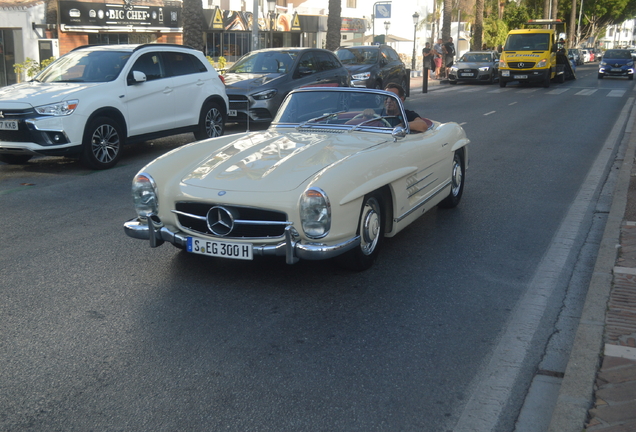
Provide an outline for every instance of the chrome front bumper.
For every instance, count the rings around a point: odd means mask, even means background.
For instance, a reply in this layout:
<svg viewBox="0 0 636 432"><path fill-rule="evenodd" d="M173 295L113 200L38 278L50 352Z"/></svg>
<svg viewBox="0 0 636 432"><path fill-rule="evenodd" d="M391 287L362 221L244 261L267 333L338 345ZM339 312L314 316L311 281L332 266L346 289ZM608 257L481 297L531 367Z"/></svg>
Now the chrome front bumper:
<svg viewBox="0 0 636 432"><path fill-rule="evenodd" d="M303 243L295 239L292 226L286 226L284 240L278 244L264 245L253 244L253 254L263 256L286 256L286 264L295 264L299 259L310 260L320 260L333 258L346 252L360 245L360 236L356 236L343 242L333 245L328 245L317 243ZM128 236L136 239L149 240L150 247L157 247L167 241L184 249L187 247L187 239L188 235L180 231L174 231L167 228L158 218L152 217L148 224L141 222L138 218L132 219L124 223L124 231Z"/></svg>

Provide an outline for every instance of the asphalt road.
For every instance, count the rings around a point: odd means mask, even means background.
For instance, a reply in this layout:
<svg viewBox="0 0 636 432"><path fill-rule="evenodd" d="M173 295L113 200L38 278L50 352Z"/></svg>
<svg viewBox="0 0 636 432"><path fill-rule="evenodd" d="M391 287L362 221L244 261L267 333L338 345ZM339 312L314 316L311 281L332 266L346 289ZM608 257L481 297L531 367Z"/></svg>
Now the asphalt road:
<svg viewBox="0 0 636 432"><path fill-rule="evenodd" d="M191 134L131 146L118 168L92 173L73 161L41 157L22 167L0 164L0 430L7 431L451 431L514 431L530 384L539 371L558 372L572 342L561 328L565 308L572 323L594 261L595 245L604 224L604 186L619 147L611 138L625 108L633 103L633 82L622 79L596 80L596 64L578 68L579 79L548 88L476 85L441 86L424 95L413 92L406 105L428 118L462 123L472 141L466 188L461 205L453 210L433 210L396 237L386 241L378 262L369 272L349 273L326 262L304 262L291 266L276 258L239 262L189 255L167 244L156 249L124 235L122 223L134 216L130 195L131 177L149 160L192 139Z"/></svg>

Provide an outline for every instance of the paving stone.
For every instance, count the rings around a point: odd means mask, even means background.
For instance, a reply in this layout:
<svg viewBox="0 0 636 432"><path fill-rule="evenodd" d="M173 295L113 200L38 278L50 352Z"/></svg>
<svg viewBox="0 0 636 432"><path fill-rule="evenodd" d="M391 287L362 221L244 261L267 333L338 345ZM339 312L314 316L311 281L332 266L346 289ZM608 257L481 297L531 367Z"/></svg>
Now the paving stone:
<svg viewBox="0 0 636 432"><path fill-rule="evenodd" d="M618 422L636 421L636 401L626 403L602 406L603 407L594 408L590 410L590 414L595 417L597 417L603 421L611 425L620 423Z"/></svg>
<svg viewBox="0 0 636 432"><path fill-rule="evenodd" d="M610 405L613 403L620 402L636 401L636 381L630 381L622 384L608 384L596 392L596 396L602 399L606 403Z"/></svg>
<svg viewBox="0 0 636 432"><path fill-rule="evenodd" d="M610 370L602 370L598 373L599 378L606 382L611 383L621 383L631 381L636 381L636 362L631 361L629 365L622 367L618 368L614 368Z"/></svg>

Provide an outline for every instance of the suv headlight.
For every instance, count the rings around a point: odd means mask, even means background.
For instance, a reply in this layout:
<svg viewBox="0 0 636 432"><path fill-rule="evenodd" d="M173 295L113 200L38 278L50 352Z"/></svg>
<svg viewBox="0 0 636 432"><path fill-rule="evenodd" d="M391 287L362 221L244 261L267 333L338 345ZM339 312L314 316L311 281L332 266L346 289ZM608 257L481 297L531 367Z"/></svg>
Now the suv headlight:
<svg viewBox="0 0 636 432"><path fill-rule="evenodd" d="M361 73L352 75L352 79L357 80L366 80L370 78L371 77L371 73L369 72L364 72L366 73Z"/></svg>
<svg viewBox="0 0 636 432"><path fill-rule="evenodd" d="M302 195L300 201L300 217L303 231L310 239L318 239L324 237L329 233L331 221L331 210L329 200L325 192L318 188L309 188Z"/></svg>
<svg viewBox="0 0 636 432"><path fill-rule="evenodd" d="M507 62L506 62L502 60L500 60L499 63L499 68L507 68L508 66L507 67Z"/></svg>
<svg viewBox="0 0 636 432"><path fill-rule="evenodd" d="M150 216L156 214L158 206L157 189L155 181L149 174L144 173L140 173L135 176L132 185L132 194L134 207L140 219L146 219Z"/></svg>
<svg viewBox="0 0 636 432"><path fill-rule="evenodd" d="M491 68L489 66L485 66L483 67L479 67L479 70L482 71L487 71Z"/></svg>
<svg viewBox="0 0 636 432"><path fill-rule="evenodd" d="M42 115L57 116L66 116L72 114L75 110L79 104L79 100L70 100L47 105L39 106L34 108L37 113Z"/></svg>
<svg viewBox="0 0 636 432"><path fill-rule="evenodd" d="M542 68L547 66L548 61L547 59L543 59L539 61L536 66L538 68Z"/></svg>
<svg viewBox="0 0 636 432"><path fill-rule="evenodd" d="M252 97L257 100L262 100L271 99L274 95L278 94L276 89L267 89L269 90L262 91L254 94Z"/></svg>

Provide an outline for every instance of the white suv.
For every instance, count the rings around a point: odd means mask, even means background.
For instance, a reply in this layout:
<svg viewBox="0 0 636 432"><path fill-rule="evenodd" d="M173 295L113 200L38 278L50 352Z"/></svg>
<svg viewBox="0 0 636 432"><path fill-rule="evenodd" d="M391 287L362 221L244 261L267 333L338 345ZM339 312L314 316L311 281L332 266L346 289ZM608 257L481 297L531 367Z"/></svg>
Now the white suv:
<svg viewBox="0 0 636 432"><path fill-rule="evenodd" d="M15 164L24 164L35 154L59 156L77 156L89 168L104 169L112 167L120 160L123 144L192 131L197 140L223 135L228 109L228 102L224 84L220 77L201 52L185 46L168 44L146 44L142 45L108 45L79 47L60 58L30 81L0 89L0 161Z"/></svg>

